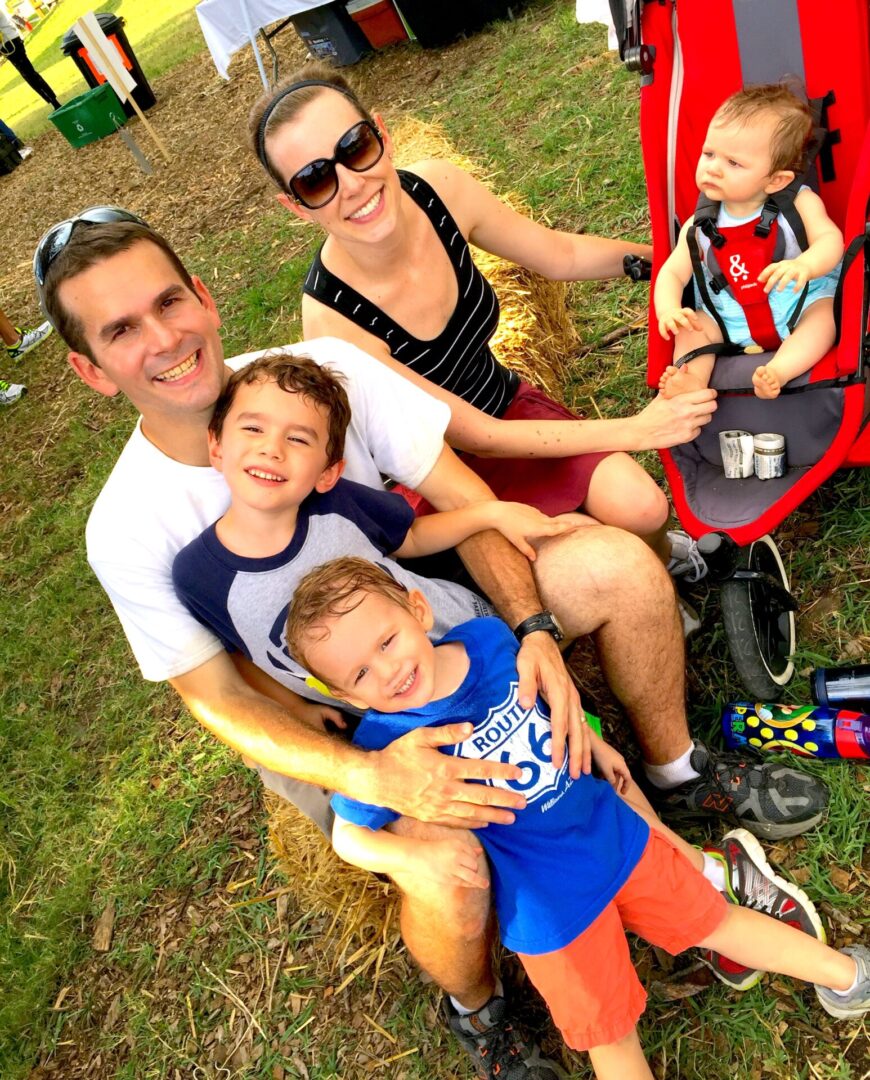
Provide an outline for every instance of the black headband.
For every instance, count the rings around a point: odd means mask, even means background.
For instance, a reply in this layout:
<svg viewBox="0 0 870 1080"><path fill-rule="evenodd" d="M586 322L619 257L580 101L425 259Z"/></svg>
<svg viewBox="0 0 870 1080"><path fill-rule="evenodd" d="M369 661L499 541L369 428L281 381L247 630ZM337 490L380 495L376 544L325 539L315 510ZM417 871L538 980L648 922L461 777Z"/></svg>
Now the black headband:
<svg viewBox="0 0 870 1080"><path fill-rule="evenodd" d="M317 86L331 89L344 95L359 109L359 103L351 92L334 83L323 80L312 79L295 82L286 87L274 97L265 110L259 125L257 133L257 153L262 165L270 175L276 176L268 161L265 149L265 133L268 122L272 113L278 104L288 95L303 88Z"/></svg>

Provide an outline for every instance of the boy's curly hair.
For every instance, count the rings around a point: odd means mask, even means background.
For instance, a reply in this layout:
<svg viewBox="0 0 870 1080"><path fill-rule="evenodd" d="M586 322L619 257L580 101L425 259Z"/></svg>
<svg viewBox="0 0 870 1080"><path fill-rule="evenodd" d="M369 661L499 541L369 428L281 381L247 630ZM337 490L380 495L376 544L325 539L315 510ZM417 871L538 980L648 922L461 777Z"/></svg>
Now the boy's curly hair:
<svg viewBox="0 0 870 1080"><path fill-rule="evenodd" d="M407 609L410 607L407 589L382 566L355 556L346 556L329 561L309 572L302 580L296 589L289 608L286 626L286 640L289 651L305 668L322 679L321 675L311 667L306 655L306 648L314 641L323 641L329 633L324 624L326 620L343 616L354 610L369 594L381 595ZM330 689L342 693L342 688L334 687L326 682Z"/></svg>

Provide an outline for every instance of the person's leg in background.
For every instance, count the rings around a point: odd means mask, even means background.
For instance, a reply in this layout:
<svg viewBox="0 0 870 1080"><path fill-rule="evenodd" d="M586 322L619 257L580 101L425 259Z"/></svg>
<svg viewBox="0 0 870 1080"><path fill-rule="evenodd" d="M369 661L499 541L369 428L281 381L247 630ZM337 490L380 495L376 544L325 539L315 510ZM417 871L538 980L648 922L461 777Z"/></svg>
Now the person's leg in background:
<svg viewBox="0 0 870 1080"><path fill-rule="evenodd" d="M61 108L61 103L53 90L45 80L37 71L27 55L22 38L15 38L4 45L4 53L28 85L55 110Z"/></svg>

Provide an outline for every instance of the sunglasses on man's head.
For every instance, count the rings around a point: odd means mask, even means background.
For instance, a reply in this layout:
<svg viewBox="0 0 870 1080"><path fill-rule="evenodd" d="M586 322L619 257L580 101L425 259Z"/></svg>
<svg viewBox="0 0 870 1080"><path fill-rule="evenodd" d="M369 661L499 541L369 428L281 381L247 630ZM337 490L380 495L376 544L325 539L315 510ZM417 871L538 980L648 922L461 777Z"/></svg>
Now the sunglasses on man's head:
<svg viewBox="0 0 870 1080"><path fill-rule="evenodd" d="M336 167L338 163L354 172L364 172L371 168L381 159L384 149L383 139L376 125L367 119L355 124L341 136L334 148L334 156L329 159L316 159L297 171L287 182L286 186L289 194L306 208L313 210L319 209L328 204L338 192L339 183Z"/></svg>
<svg viewBox="0 0 870 1080"><path fill-rule="evenodd" d="M80 222L98 224L120 222L132 222L148 227L147 223L136 215L122 208L113 206L97 206L86 209L80 214L52 226L44 233L35 250L33 261L33 272L40 294L44 285L49 268L52 263L68 244L75 228Z"/></svg>

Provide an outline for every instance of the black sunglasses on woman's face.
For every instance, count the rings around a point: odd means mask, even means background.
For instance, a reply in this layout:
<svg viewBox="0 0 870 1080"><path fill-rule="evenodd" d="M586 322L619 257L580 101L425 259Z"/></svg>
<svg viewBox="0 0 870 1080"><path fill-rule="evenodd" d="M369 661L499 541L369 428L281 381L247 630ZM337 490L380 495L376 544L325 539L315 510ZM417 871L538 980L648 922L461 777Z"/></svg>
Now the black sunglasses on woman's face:
<svg viewBox="0 0 870 1080"><path fill-rule="evenodd" d="M338 192L339 181L336 169L337 163L355 172L363 172L373 167L382 157L384 150L383 138L376 125L368 120L361 120L345 132L336 143L333 157L317 159L309 163L295 173L286 183L287 190L293 199L308 209L317 210L328 204Z"/></svg>

